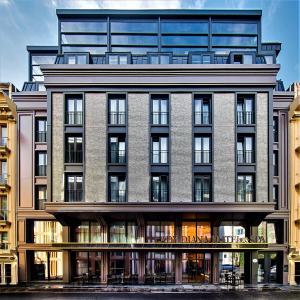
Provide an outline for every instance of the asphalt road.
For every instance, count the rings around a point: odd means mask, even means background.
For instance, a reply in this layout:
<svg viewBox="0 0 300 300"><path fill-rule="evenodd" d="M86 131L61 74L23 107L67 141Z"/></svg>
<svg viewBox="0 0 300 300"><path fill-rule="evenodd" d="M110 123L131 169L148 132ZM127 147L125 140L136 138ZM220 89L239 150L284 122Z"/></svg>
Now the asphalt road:
<svg viewBox="0 0 300 300"><path fill-rule="evenodd" d="M283 299L300 300L300 292L295 292L281 291L279 292L269 291L267 292L215 292L211 293L207 292L197 293L121 293L86 293L85 294L73 293L64 294L54 293L49 294L43 293L19 294L0 294L0 299L19 300L37 299L42 300L63 300L70 299L75 300L79 299L98 300L134 300L139 299L152 300L175 300L179 299L186 300L192 300L199 299L210 300L214 299L219 300L233 300L237 299L250 300L279 300Z"/></svg>

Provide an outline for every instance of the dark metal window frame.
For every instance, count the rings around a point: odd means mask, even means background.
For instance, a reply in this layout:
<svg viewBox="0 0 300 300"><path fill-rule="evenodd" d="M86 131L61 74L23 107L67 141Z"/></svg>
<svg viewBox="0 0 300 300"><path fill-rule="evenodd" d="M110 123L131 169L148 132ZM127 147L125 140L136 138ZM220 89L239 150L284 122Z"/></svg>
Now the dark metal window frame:
<svg viewBox="0 0 300 300"><path fill-rule="evenodd" d="M198 165L203 165L207 166L208 165L212 165L212 145L212 135L210 134L198 133L194 133L193 140L193 164L197 166ZM208 163L202 162L196 162L196 151L206 151L204 150L203 149L203 138L209 138L209 161ZM196 138L201 138L201 150L196 150Z"/></svg>
<svg viewBox="0 0 300 300"><path fill-rule="evenodd" d="M151 126L156 126L169 127L170 121L170 94L155 94L151 93L150 96L150 104L151 113L150 122ZM153 101L155 100L159 100L159 114L161 114L161 100L166 100L167 102L167 124L161 124L161 115L159 115L159 124L154 124L153 121L153 113L154 115L153 106Z"/></svg>
<svg viewBox="0 0 300 300"><path fill-rule="evenodd" d="M79 93L68 93L64 94L64 112L65 110L64 117L64 125L67 126L71 126L80 127L84 126L84 97L83 93ZM69 124L67 121L67 114L69 113L68 108L68 101L73 99L78 100L81 100L82 102L82 109L83 110L79 111L75 109L75 105L77 109L77 101L75 102L76 104L74 104L74 112L81 112L82 114L81 118L82 120L81 124ZM75 99L76 96L79 97L81 98Z"/></svg>
<svg viewBox="0 0 300 300"><path fill-rule="evenodd" d="M170 150L169 152L170 146L170 139L168 134L152 134L151 137L151 165L161 165L166 166L164 165L169 165L170 159L169 154L170 156ZM164 151L162 150L161 149L161 143L160 139L162 138L167 138L167 161L166 163L162 163L161 160L161 151ZM159 162L157 163L153 162L153 152L154 152L153 148L153 144L154 140L152 139L159 139Z"/></svg>
<svg viewBox="0 0 300 300"><path fill-rule="evenodd" d="M126 127L127 125L128 104L126 103L128 102L126 93L111 93L107 94L107 111L108 115L107 118L107 122L108 126L117 127ZM119 100L124 100L125 102L125 114L124 116L125 120L124 124L120 124L119 121L115 124L112 124L111 121L111 100L117 100L117 114L120 114L119 109Z"/></svg>
<svg viewBox="0 0 300 300"><path fill-rule="evenodd" d="M169 203L170 201L170 181L169 174L167 173L161 174L163 173L157 174L159 173L151 173L150 180L150 190L149 188L150 194L150 202L153 203ZM159 181L160 187L159 191L161 191L161 184L162 180L161 179L162 177L166 177L167 191L167 200L166 202L162 201L157 201L157 202L152 200L153 198L153 190L154 192L153 185L153 177L159 177ZM159 197L160 199L158 200L161 200L161 196Z"/></svg>
<svg viewBox="0 0 300 300"><path fill-rule="evenodd" d="M256 161L256 156L255 152L256 146L256 138L255 134L247 133L243 134L241 133L237 133L237 141L236 139L237 145L236 143L237 163L239 165L254 165L255 167ZM249 151L253 152L249 155L251 155L251 161L252 162L248 163L245 158L247 155L245 147L245 139L247 138L252 138L252 149L250 150ZM243 158L243 162L239 162L238 157L239 154L237 146L239 142L239 139L243 139L243 143L242 141L243 147L243 154L242 152Z"/></svg>
<svg viewBox="0 0 300 300"><path fill-rule="evenodd" d="M75 165L77 164L82 165L83 163L83 158L84 150L83 152L84 146L84 144L83 135L79 133L70 134L72 133L66 133L65 136L65 164L70 164ZM77 142L77 138L81 138L82 139L81 148L81 162L76 162L68 161L68 156L70 161L70 158L67 153L69 151L70 153L70 144L68 141L69 138L74 138L74 155L78 154L80 152L77 145L81 143L79 143Z"/></svg>
<svg viewBox="0 0 300 300"><path fill-rule="evenodd" d="M192 118L193 122L193 126L199 127L208 126L212 126L212 111L213 113L212 107L213 103L212 98L212 94L207 94L205 93L201 94L197 93L193 93L193 114ZM204 100L208 101L209 107L209 123L207 124L201 123L203 124L198 124L195 122L196 112L196 100L199 100L199 98L206 99ZM202 102L202 108L203 106L203 100Z"/></svg>
<svg viewBox="0 0 300 300"><path fill-rule="evenodd" d="M238 201L238 192L239 194L238 185L238 177L241 176L243 177L243 193L246 194L246 176L251 176L252 178L252 199L251 203L257 202L256 201L256 191L255 187L256 187L255 173L237 173L236 180L237 180L237 184L236 201L238 203L247 203L247 201Z"/></svg>
<svg viewBox="0 0 300 300"><path fill-rule="evenodd" d="M72 202L70 203L77 202L85 202L84 199L84 178L83 173L72 172L68 173L65 173L65 189L64 198L64 202ZM70 201L70 197L68 197L68 193L71 191L76 192L78 191L81 192L81 200L77 201ZM70 177L74 177L74 187L77 187L72 190L69 189L69 183L68 178ZM82 189L78 189L78 185L77 178L80 178L81 176L82 182L81 181Z"/></svg>
<svg viewBox="0 0 300 300"><path fill-rule="evenodd" d="M124 133L108 133L108 154L107 156L108 160L107 160L109 165L126 165L127 161L127 143L126 134ZM111 138L118 138L118 149L115 151L120 151L119 147L119 143L120 143L119 139L122 139L122 141L120 141L125 143L125 150L124 162L112 162L111 159Z"/></svg>
<svg viewBox="0 0 300 300"><path fill-rule="evenodd" d="M108 176L108 193L107 202L112 203L127 203L128 201L128 197L127 192L128 194L128 178L127 173L109 173ZM125 192L124 201L119 201L119 194L118 197L118 201L111 201L112 197L111 181L111 177L118 177L118 191L120 191L119 182L120 182L120 178L123 178L125 182Z"/></svg>
<svg viewBox="0 0 300 300"><path fill-rule="evenodd" d="M193 177L193 202L200 203L206 202L204 201L196 201L196 180L199 179L203 180L208 178L209 180L209 201L207 202L212 202L212 175L210 174L205 173L201 174L202 173L195 173Z"/></svg>

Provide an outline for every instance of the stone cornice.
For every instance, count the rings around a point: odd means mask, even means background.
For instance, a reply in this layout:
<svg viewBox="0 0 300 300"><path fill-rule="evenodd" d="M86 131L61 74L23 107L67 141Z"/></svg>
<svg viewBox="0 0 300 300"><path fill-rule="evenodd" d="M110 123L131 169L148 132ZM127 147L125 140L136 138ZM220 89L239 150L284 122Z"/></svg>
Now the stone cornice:
<svg viewBox="0 0 300 300"><path fill-rule="evenodd" d="M45 76L45 87L64 86L111 86L115 85L122 86L196 86L211 86L215 85L220 86L265 86L274 87L276 83L276 76L280 68L280 65L243 65L225 64L195 65L189 64L151 65L108 65L75 65L56 64L52 65L42 65L41 68Z"/></svg>

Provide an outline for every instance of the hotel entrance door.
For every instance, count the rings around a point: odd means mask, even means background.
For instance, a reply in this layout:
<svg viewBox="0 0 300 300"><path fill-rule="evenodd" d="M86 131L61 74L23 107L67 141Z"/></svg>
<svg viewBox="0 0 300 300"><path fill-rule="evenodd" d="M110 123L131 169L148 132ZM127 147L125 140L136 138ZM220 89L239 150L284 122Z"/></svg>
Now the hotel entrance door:
<svg viewBox="0 0 300 300"><path fill-rule="evenodd" d="M182 256L182 282L187 283L210 283L211 281L211 254L209 253L183 253Z"/></svg>

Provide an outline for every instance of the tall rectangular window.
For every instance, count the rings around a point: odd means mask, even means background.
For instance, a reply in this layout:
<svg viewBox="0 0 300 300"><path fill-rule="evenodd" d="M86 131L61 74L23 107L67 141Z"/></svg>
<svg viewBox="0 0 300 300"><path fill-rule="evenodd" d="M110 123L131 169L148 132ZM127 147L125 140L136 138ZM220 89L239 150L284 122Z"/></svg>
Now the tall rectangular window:
<svg viewBox="0 0 300 300"><path fill-rule="evenodd" d="M1 197L0 195L0 220L6 221L8 217L8 208L7 197L6 195L2 195Z"/></svg>
<svg viewBox="0 0 300 300"><path fill-rule="evenodd" d="M278 116L274 116L273 119L273 138L274 142L278 142L279 131L278 130Z"/></svg>
<svg viewBox="0 0 300 300"><path fill-rule="evenodd" d="M195 147L194 154L195 163L198 164L202 164L211 163L211 138L209 137L202 137L196 136L194 139L195 144L194 147Z"/></svg>
<svg viewBox="0 0 300 300"><path fill-rule="evenodd" d="M279 175L278 157L278 151L273 151L273 165L274 171L273 169L274 174L272 175L277 176Z"/></svg>
<svg viewBox="0 0 300 300"><path fill-rule="evenodd" d="M254 163L255 159L254 150L254 138L250 136L238 136L237 143L237 160L238 164L245 164Z"/></svg>
<svg viewBox="0 0 300 300"><path fill-rule="evenodd" d="M7 250L9 246L8 239L8 233L6 232L0 232L0 249Z"/></svg>
<svg viewBox="0 0 300 300"><path fill-rule="evenodd" d="M109 163L122 164L126 163L126 149L125 136L110 136L109 139Z"/></svg>
<svg viewBox="0 0 300 300"><path fill-rule="evenodd" d="M7 142L8 138L7 133L7 127L5 126L0 125L1 130L0 134L1 132L1 138L0 142L1 142L0 146L7 146Z"/></svg>
<svg viewBox="0 0 300 300"><path fill-rule="evenodd" d="M47 200L47 186L38 185L37 187L36 185L36 209L40 210L44 210L45 208L45 203Z"/></svg>
<svg viewBox="0 0 300 300"><path fill-rule="evenodd" d="M79 202L83 201L83 180L82 175L67 175L66 177L66 181L67 185L66 187L66 191L65 198L66 196L65 202Z"/></svg>
<svg viewBox="0 0 300 300"><path fill-rule="evenodd" d="M126 179L125 175L114 175L109 177L109 202L126 202Z"/></svg>
<svg viewBox="0 0 300 300"><path fill-rule="evenodd" d="M237 105L237 124L240 125L250 125L255 123L254 112L254 100L252 96L242 96L238 98Z"/></svg>
<svg viewBox="0 0 300 300"><path fill-rule="evenodd" d="M194 121L195 125L206 125L211 124L211 98L212 97L208 96L195 95L194 102Z"/></svg>
<svg viewBox="0 0 300 300"><path fill-rule="evenodd" d="M80 96L68 96L68 97L66 100L66 124L73 125L82 125L83 123L83 108L82 97Z"/></svg>
<svg viewBox="0 0 300 300"><path fill-rule="evenodd" d="M36 142L45 143L47 142L47 122L46 118L39 118L37 119L36 120L36 139L35 137Z"/></svg>
<svg viewBox="0 0 300 300"><path fill-rule="evenodd" d="M237 186L237 202L254 202L255 200L254 193L255 195L254 184L254 179L253 175L238 175Z"/></svg>
<svg viewBox="0 0 300 300"><path fill-rule="evenodd" d="M155 125L168 125L169 121L169 119L168 98L163 96L152 96L152 124Z"/></svg>
<svg viewBox="0 0 300 300"><path fill-rule="evenodd" d="M1 169L0 182L2 184L7 184L8 177L7 170L7 162L6 160L2 160L0 164Z"/></svg>
<svg viewBox="0 0 300 300"><path fill-rule="evenodd" d="M47 174L47 153L45 152L38 152L37 155L37 161L36 172L36 176L46 176Z"/></svg>
<svg viewBox="0 0 300 300"><path fill-rule="evenodd" d="M112 125L125 125L126 123L126 100L120 96L120 98L115 97L109 99L109 124Z"/></svg>
<svg viewBox="0 0 300 300"><path fill-rule="evenodd" d="M152 175L151 182L151 202L167 202L169 201L168 184L168 176L166 175Z"/></svg>
<svg viewBox="0 0 300 300"><path fill-rule="evenodd" d="M66 153L65 157L66 163L82 163L83 159L83 148L82 137L80 136L67 136L66 139L66 150L65 148Z"/></svg>
<svg viewBox="0 0 300 300"><path fill-rule="evenodd" d="M196 175L194 179L194 202L210 202L211 200L211 176L209 175Z"/></svg>
<svg viewBox="0 0 300 300"><path fill-rule="evenodd" d="M168 163L168 137L152 137L152 163L155 164L164 164Z"/></svg>

